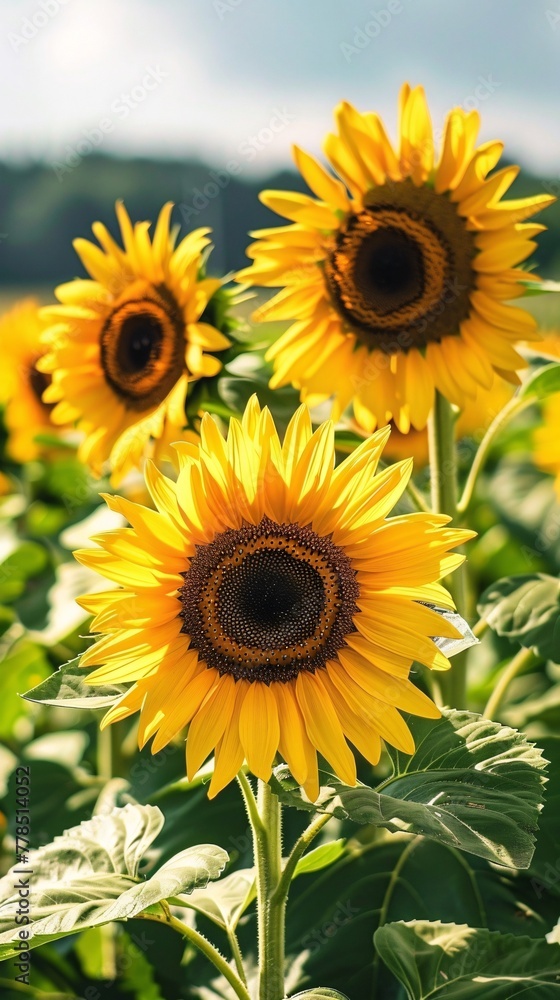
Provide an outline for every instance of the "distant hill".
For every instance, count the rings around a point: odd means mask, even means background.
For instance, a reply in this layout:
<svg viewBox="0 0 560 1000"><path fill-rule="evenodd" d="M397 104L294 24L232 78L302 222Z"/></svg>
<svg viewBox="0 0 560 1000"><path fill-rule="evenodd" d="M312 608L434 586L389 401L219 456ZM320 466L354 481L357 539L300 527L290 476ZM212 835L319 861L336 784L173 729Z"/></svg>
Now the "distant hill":
<svg viewBox="0 0 560 1000"><path fill-rule="evenodd" d="M184 231L201 226L213 228L216 247L210 269L216 273L244 266L248 231L281 221L259 203L258 194L262 188L283 188L304 191L306 187L298 174L287 171L257 181L247 173L246 162L232 161L220 167L213 167L197 162L162 161L147 159L118 159L92 153L54 166L40 163L19 168L0 163L0 286L46 286L68 280L83 272L71 244L76 236L90 237L92 221L101 220L115 233L114 201L120 197L124 200L133 220L155 219L163 203L169 199L176 203L174 220L181 223ZM560 207L558 203L542 215L550 230L539 239L537 258L539 272L546 277L560 278ZM560 184L524 173L511 190L514 196L554 191Z"/></svg>

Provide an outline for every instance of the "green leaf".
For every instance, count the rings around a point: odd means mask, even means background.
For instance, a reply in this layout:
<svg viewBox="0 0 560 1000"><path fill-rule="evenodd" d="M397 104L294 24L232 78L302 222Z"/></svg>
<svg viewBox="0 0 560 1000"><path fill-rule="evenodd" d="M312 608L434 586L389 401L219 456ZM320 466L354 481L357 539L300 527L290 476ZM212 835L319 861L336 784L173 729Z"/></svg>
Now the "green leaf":
<svg viewBox="0 0 560 1000"><path fill-rule="evenodd" d="M108 708L116 702L126 690L126 685L88 685L86 681L88 672L79 666L80 657L77 657L62 666L39 684L27 691L23 696L26 700L52 706L67 707L75 709L94 709Z"/></svg>
<svg viewBox="0 0 560 1000"><path fill-rule="evenodd" d="M138 947L132 938L123 931L117 940L117 969L122 968L121 984L123 989L131 992L136 1000L165 1000L156 979L154 970L142 949Z"/></svg>
<svg viewBox="0 0 560 1000"><path fill-rule="evenodd" d="M560 571L560 533L558 529L558 501L554 488L553 477L537 470L533 464L520 462L519 454L511 454L502 459L492 477L486 499L494 514L515 539L519 556L525 560L525 572L544 569L557 576Z"/></svg>
<svg viewBox="0 0 560 1000"><path fill-rule="evenodd" d="M77 767L81 762L89 741L89 737L87 733L81 730L67 730L48 733L34 740L25 747L25 760L42 761L63 761L66 767Z"/></svg>
<svg viewBox="0 0 560 1000"><path fill-rule="evenodd" d="M387 747L393 764L393 775L375 789L361 784L351 788L333 779L321 792L319 807L362 824L370 823L392 831L420 834L455 848L509 867L528 868L532 858L538 816L543 796L545 762L540 751L514 730L465 711L444 710L439 721L409 718L417 749L411 757ZM306 801L301 790L295 790L277 770L274 777L284 801L305 809Z"/></svg>
<svg viewBox="0 0 560 1000"><path fill-rule="evenodd" d="M527 399L542 400L553 394L560 392L560 363L553 363L540 368L528 378L519 388L517 398L522 399Z"/></svg>
<svg viewBox="0 0 560 1000"><path fill-rule="evenodd" d="M525 289L522 297L529 297L543 294L558 293L560 292L560 282L552 280L544 280L537 282L528 280L530 281L521 282L521 284L525 284Z"/></svg>
<svg viewBox="0 0 560 1000"><path fill-rule="evenodd" d="M214 884L209 885L203 890L196 889L186 898L179 897L172 901L178 904L186 906L202 913L219 926L226 930L235 930L240 918L255 897L256 891L255 870L251 868L237 870Z"/></svg>
<svg viewBox="0 0 560 1000"><path fill-rule="evenodd" d="M381 915L384 922L419 919L463 923L483 928L490 920L492 928L504 932L542 938L553 924L558 912L557 899L535 894L525 873L518 875L492 866L483 860L421 837L380 837L378 829L359 828L357 838L349 840L347 852L340 860L313 878L295 880L290 891L290 916L287 927L287 952L300 974L293 987L296 991L326 982L357 1000L368 998L403 1000L402 989L395 993L394 979L380 961L373 947L373 937ZM519 884L522 880L528 882L521 902Z"/></svg>
<svg viewBox="0 0 560 1000"><path fill-rule="evenodd" d="M47 568L49 561L47 550L40 544L30 541L23 541L0 563L0 602L5 603L11 603L24 594L26 587L26 581L39 575Z"/></svg>
<svg viewBox="0 0 560 1000"><path fill-rule="evenodd" d="M478 606L479 613L496 633L518 641L522 646L535 650L537 654L545 658L560 661L560 580L542 573L530 575L503 578L494 583L482 594Z"/></svg>
<svg viewBox="0 0 560 1000"><path fill-rule="evenodd" d="M15 646L10 654L4 659L0 673L0 739L10 739L13 735L14 726L19 718L29 714L29 709L18 695L30 685L35 685L46 677L50 669L44 649L39 646L24 639Z"/></svg>
<svg viewBox="0 0 560 1000"><path fill-rule="evenodd" d="M345 848L346 840L344 838L321 845L312 850L302 857L298 863L294 873L294 877L303 874L315 872L327 867L332 864L340 858L344 852Z"/></svg>
<svg viewBox="0 0 560 1000"><path fill-rule="evenodd" d="M560 827L560 737L554 736L542 739L543 748L550 765L549 769L550 777L547 784L544 806L539 819L539 833L535 853L529 870L526 874L530 891L528 897L534 906L539 906L542 900L551 895L557 899L560 895L560 861L558 839L558 831ZM558 901L554 906L558 914Z"/></svg>
<svg viewBox="0 0 560 1000"><path fill-rule="evenodd" d="M69 830L48 845L30 853L28 866L31 881L29 903L34 922L28 925L28 945L32 948L83 929L118 920L127 920L170 896L188 892L220 876L229 855L222 849L209 844L185 850L171 859L145 881L139 875L139 866L147 850L163 826L163 815L157 807L130 804L99 816ZM0 882L0 960L18 953L13 943L18 941L19 927L16 920L20 899L17 889L18 878L24 877L14 869L22 869L19 863Z"/></svg>
<svg viewBox="0 0 560 1000"><path fill-rule="evenodd" d="M464 1000L478 1000L483 995L485 1000L512 1000L521 995L541 1000L556 1000L560 995L560 946L537 939L497 933L464 925L413 921L386 925L377 930L374 941L381 958L404 987L409 1000L460 998Z"/></svg>
<svg viewBox="0 0 560 1000"><path fill-rule="evenodd" d="M54 581L48 590L47 596L49 608L44 625L41 629L33 629L33 636L47 646L51 647L61 642L73 632L78 629L85 631L82 626L91 616L78 605L76 598L99 589L99 577L88 568L73 562L65 562L56 567Z"/></svg>
<svg viewBox="0 0 560 1000"><path fill-rule="evenodd" d="M1 567L2 575L16 575L25 580L37 575L44 570L49 560L47 551L43 546L35 542L29 541L23 541L14 552L3 561Z"/></svg>

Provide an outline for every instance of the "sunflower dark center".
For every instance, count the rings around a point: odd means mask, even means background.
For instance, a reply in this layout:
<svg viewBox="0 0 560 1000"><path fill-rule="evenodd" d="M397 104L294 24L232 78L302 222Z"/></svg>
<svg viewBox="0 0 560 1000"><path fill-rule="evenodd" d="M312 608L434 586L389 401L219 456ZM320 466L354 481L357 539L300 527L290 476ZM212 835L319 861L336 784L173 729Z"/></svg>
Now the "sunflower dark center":
<svg viewBox="0 0 560 1000"><path fill-rule="evenodd" d="M101 362L106 381L129 409L144 411L159 405L171 390L184 370L185 337L184 322L178 305L164 286L153 286L140 282L130 290L115 306L105 321L101 335Z"/></svg>
<svg viewBox="0 0 560 1000"><path fill-rule="evenodd" d="M376 302L380 312L387 312L417 298L422 290L424 279L423 259L418 245L404 233L392 228L385 228L376 231L364 239L357 252L354 273L356 283L372 301Z"/></svg>
<svg viewBox="0 0 560 1000"><path fill-rule="evenodd" d="M304 641L315 628L325 605L325 592L321 575L308 562L280 550L264 548L248 554L241 564L226 571L218 591L218 619L226 634L244 644L255 646L268 644L277 647L295 641Z"/></svg>
<svg viewBox="0 0 560 1000"><path fill-rule="evenodd" d="M410 180L396 184L386 184L367 193L362 210L348 217L336 237L325 264L325 277L332 302L360 343L389 354L424 347L431 342L440 342L443 337L459 334L461 323L470 313L470 295L474 282L472 263L475 252L474 239L450 199L428 187L417 187Z"/></svg>
<svg viewBox="0 0 560 1000"><path fill-rule="evenodd" d="M184 576L184 584L180 591L182 630L190 636L191 644L209 666L240 679L266 682L292 680L302 669L311 671L324 666L344 643L345 636L354 630L353 617L357 612L358 587L355 574L347 555L329 539L318 535L311 528L295 524L279 524L265 517L258 525L248 525L221 533L210 543L199 548Z"/></svg>
<svg viewBox="0 0 560 1000"><path fill-rule="evenodd" d="M129 374L138 374L148 367L160 354L163 337L163 329L157 318L148 314L139 313L138 315L129 317L123 321L117 347L117 360L123 372Z"/></svg>

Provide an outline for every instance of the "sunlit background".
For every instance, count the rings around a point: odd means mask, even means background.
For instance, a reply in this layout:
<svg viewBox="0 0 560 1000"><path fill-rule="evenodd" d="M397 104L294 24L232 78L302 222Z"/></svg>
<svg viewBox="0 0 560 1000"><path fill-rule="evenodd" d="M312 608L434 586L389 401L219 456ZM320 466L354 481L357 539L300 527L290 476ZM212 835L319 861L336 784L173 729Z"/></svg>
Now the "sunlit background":
<svg viewBox="0 0 560 1000"><path fill-rule="evenodd" d="M342 98L381 112L394 136L397 94L403 79L425 84L437 131L451 105L480 109L483 138L504 138L506 158L524 165L519 193L560 189L560 135L557 100L560 83L560 0L475 0L468 4L423 0L201 0L4 0L1 7L2 149L0 160L0 281L6 286L43 286L72 276L78 269L71 246L72 236L87 235L95 217L111 223L115 198L123 197L136 217L153 217L163 201L173 199L178 206L176 219L188 227L212 225L216 240L215 267L242 266L247 230L272 219L257 200L259 187L284 185L294 141L317 153L332 121L332 108ZM551 211L546 220L553 231L542 239L538 264L543 274L552 274L560 253L560 212Z"/></svg>

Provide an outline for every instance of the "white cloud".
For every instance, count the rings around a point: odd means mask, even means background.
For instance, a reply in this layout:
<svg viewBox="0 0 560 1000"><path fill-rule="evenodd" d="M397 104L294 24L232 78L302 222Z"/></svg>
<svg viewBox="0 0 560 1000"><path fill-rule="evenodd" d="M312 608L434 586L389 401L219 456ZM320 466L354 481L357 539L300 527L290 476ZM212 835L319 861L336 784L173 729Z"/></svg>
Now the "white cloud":
<svg viewBox="0 0 560 1000"><path fill-rule="evenodd" d="M205 157L220 166L250 137L259 135L279 108L292 120L261 147L247 168L261 172L290 162L289 147L294 140L318 152L323 135L331 127L333 106L342 96L383 113L394 128L398 87L404 77L426 84L436 123L440 123L447 107L464 101L474 92L480 77L492 77L500 85L480 106L485 137L505 137L509 156L521 157L537 171L556 171L560 156L560 134L548 124L552 115L555 121L560 61L560 32L547 21L545 8L518 0L478 0L452 5L436 0L392 0L390 20L379 12L389 10L389 0L356 0L348 5L326 0L208 0L204 4L174 0L64 0L2 0L0 83L4 94L1 156L59 158L66 147L109 116L114 126L103 139L104 152ZM123 115L113 109L136 88L137 95L149 67L161 70L161 81Z"/></svg>

